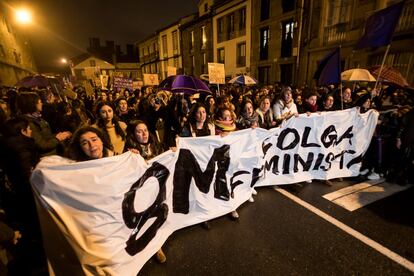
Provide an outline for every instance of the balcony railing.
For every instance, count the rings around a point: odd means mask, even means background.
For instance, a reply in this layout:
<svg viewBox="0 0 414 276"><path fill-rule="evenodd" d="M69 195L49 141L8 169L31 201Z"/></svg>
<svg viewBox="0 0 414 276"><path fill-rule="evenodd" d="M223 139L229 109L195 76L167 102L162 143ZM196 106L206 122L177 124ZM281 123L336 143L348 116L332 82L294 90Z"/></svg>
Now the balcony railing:
<svg viewBox="0 0 414 276"><path fill-rule="evenodd" d="M245 28L243 29L237 30L230 32L226 32L218 33L218 41L219 43L225 41L233 39L238 37L245 36L246 34L246 30Z"/></svg>
<svg viewBox="0 0 414 276"><path fill-rule="evenodd" d="M406 1L402 13L400 17L399 23L397 26L396 32L400 32L410 30L414 28L414 1Z"/></svg>
<svg viewBox="0 0 414 276"><path fill-rule="evenodd" d="M350 24L347 22L345 23L339 23L335 25L325 27L324 34L324 38L323 42L324 44L325 45L333 43L340 43L346 40L347 38L347 26Z"/></svg>

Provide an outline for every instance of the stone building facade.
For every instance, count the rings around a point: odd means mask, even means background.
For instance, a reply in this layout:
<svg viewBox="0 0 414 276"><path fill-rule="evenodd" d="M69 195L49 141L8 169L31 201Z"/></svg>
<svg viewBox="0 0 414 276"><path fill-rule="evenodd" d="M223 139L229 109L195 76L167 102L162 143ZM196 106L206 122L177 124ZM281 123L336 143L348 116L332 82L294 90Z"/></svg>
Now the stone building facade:
<svg viewBox="0 0 414 276"><path fill-rule="evenodd" d="M23 27L16 24L12 18L10 11L7 10L4 5L0 5L0 86L14 86L16 82L26 76L35 74L37 70L30 43Z"/></svg>

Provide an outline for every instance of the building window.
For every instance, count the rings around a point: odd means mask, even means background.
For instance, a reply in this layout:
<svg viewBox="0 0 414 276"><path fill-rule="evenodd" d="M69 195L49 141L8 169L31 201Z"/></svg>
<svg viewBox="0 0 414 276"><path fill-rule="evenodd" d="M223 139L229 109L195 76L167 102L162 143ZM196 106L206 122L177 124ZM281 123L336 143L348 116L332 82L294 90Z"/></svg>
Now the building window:
<svg viewBox="0 0 414 276"><path fill-rule="evenodd" d="M242 67L246 66L246 43L245 42L237 44L237 67Z"/></svg>
<svg viewBox="0 0 414 276"><path fill-rule="evenodd" d="M246 8L243 8L239 10L239 31L244 31L246 27Z"/></svg>
<svg viewBox="0 0 414 276"><path fill-rule="evenodd" d="M295 9L295 2L297 1L287 0L282 0L282 12L285 13L292 11Z"/></svg>
<svg viewBox="0 0 414 276"><path fill-rule="evenodd" d="M281 57L288 57L292 56L293 37L294 31L294 23L293 19L291 20L282 22L282 30L281 49Z"/></svg>
<svg viewBox="0 0 414 276"><path fill-rule="evenodd" d="M268 51L269 45L268 47L270 35L269 32L269 27L267 27L265 28L260 29L260 60L267 60L268 58Z"/></svg>
<svg viewBox="0 0 414 276"><path fill-rule="evenodd" d="M162 38L163 55L165 58L168 54L167 43L167 35L163 35Z"/></svg>
<svg viewBox="0 0 414 276"><path fill-rule="evenodd" d="M178 38L177 31L173 31L172 34L172 40L173 50L174 54L178 54Z"/></svg>
<svg viewBox="0 0 414 276"><path fill-rule="evenodd" d="M12 33L12 29L10 23L5 19L4 18L4 22L6 26L9 33Z"/></svg>
<svg viewBox="0 0 414 276"><path fill-rule="evenodd" d="M92 58L89 62L91 67L95 67L96 65L96 61L93 59Z"/></svg>
<svg viewBox="0 0 414 276"><path fill-rule="evenodd" d="M224 20L222 16L221 18L217 19L217 40L220 44L220 42L224 41Z"/></svg>
<svg viewBox="0 0 414 276"><path fill-rule="evenodd" d="M202 62L201 69L201 73L206 73L207 63L207 55L206 53L202 53Z"/></svg>
<svg viewBox="0 0 414 276"><path fill-rule="evenodd" d="M208 12L208 5L206 2L204 5L204 12Z"/></svg>
<svg viewBox="0 0 414 276"><path fill-rule="evenodd" d="M269 19L270 13L270 0L261 0L261 5L260 20L263 21ZM294 2L292 0L290 1Z"/></svg>
<svg viewBox="0 0 414 276"><path fill-rule="evenodd" d="M352 4L350 0L336 0L334 1L328 1L328 7L327 26L330 26L342 23L350 22L349 21L351 13L351 6Z"/></svg>
<svg viewBox="0 0 414 276"><path fill-rule="evenodd" d="M194 47L194 31L191 31L190 34L190 50L193 51Z"/></svg>
<svg viewBox="0 0 414 276"><path fill-rule="evenodd" d="M232 38L234 35L235 28L234 23L234 13L233 13L227 16L227 39Z"/></svg>
<svg viewBox="0 0 414 276"><path fill-rule="evenodd" d="M155 54L157 51L157 44L155 43L153 43L153 48Z"/></svg>
<svg viewBox="0 0 414 276"><path fill-rule="evenodd" d="M201 28L202 34L202 49L205 49L206 48L207 40L206 30L206 26L202 26Z"/></svg>
<svg viewBox="0 0 414 276"><path fill-rule="evenodd" d="M15 51L13 51L14 56L15 60L16 63L20 64L21 62L21 54L20 54Z"/></svg>
<svg viewBox="0 0 414 276"><path fill-rule="evenodd" d="M164 77L167 77L168 73L168 60L164 60L166 61L163 61L163 67L164 67L163 69L164 73Z"/></svg>
<svg viewBox="0 0 414 276"><path fill-rule="evenodd" d="M219 48L217 51L217 59L218 63L223 63L224 65L225 61L225 55L224 48Z"/></svg>
<svg viewBox="0 0 414 276"><path fill-rule="evenodd" d="M268 66L258 67L258 80L260 84L269 84L269 80L270 74L269 75L270 69L270 67Z"/></svg>
<svg viewBox="0 0 414 276"><path fill-rule="evenodd" d="M174 67L178 68L179 66L179 62L178 57L174 57L173 63L174 61Z"/></svg>
<svg viewBox="0 0 414 276"><path fill-rule="evenodd" d="M292 84L293 80L293 64L281 64L280 67L280 80L283 84L290 85Z"/></svg>
<svg viewBox="0 0 414 276"><path fill-rule="evenodd" d="M195 63L195 56L193 56L195 55L191 56L191 75L194 75Z"/></svg>
<svg viewBox="0 0 414 276"><path fill-rule="evenodd" d="M4 48L2 44L0 44L0 57L5 57L6 55Z"/></svg>

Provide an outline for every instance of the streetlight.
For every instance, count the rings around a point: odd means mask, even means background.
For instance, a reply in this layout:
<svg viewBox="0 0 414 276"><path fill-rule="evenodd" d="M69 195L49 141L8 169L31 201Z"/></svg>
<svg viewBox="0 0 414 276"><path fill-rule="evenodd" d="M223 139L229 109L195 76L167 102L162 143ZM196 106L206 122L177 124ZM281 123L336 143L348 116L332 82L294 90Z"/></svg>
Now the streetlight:
<svg viewBox="0 0 414 276"><path fill-rule="evenodd" d="M22 24L28 24L32 22L32 18L31 13L29 10L25 9L19 9L15 11L15 13L16 21Z"/></svg>
<svg viewBox="0 0 414 276"><path fill-rule="evenodd" d="M65 58L61 58L61 60L60 60L62 64L67 64L67 59Z"/></svg>

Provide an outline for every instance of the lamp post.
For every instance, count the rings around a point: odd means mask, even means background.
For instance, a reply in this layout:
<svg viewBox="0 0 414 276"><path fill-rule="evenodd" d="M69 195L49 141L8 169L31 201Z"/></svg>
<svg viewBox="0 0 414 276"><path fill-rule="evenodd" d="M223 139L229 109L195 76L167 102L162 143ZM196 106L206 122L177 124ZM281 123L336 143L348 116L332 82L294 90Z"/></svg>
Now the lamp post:
<svg viewBox="0 0 414 276"><path fill-rule="evenodd" d="M25 24L30 24L32 21L32 16L30 11L26 9L22 8L20 9L16 9L15 12L15 17L16 21L20 24L27 25Z"/></svg>
<svg viewBox="0 0 414 276"><path fill-rule="evenodd" d="M69 78L70 75L72 75L72 69L70 64L67 58L63 57L61 57L59 61L60 64L63 69L63 74L64 76Z"/></svg>
<svg viewBox="0 0 414 276"><path fill-rule="evenodd" d="M33 19L31 10L26 7L9 7L11 17L14 17L14 22L17 30L14 35L17 43L21 42L24 46L21 47L21 51L25 51L24 56L31 58L20 60L20 64L19 67L25 72L24 75L36 74L37 70L35 62L32 51L30 40L29 27L31 30L33 26Z"/></svg>

